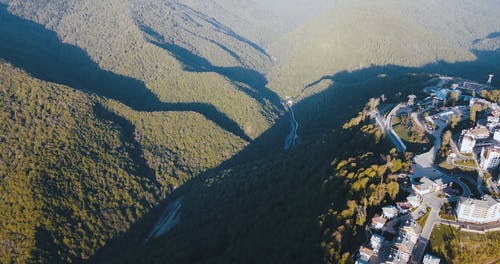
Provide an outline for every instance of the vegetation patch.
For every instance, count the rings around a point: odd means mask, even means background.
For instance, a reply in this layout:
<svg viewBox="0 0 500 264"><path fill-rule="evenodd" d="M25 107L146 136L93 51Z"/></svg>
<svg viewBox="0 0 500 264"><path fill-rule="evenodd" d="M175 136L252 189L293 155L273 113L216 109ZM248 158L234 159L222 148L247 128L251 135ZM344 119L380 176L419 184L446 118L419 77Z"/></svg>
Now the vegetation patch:
<svg viewBox="0 0 500 264"><path fill-rule="evenodd" d="M428 207L427 206L425 214L417 220L417 223L422 227L424 226L430 214L431 210L431 209L432 208Z"/></svg>
<svg viewBox="0 0 500 264"><path fill-rule="evenodd" d="M444 225L436 225L431 235L430 239L429 248L432 254L442 257L447 263L496 263L500 258L500 232L489 232L485 234L479 234L467 232L463 232L453 227Z"/></svg>
<svg viewBox="0 0 500 264"><path fill-rule="evenodd" d="M440 209L439 216L443 219L454 221L456 218L454 214L454 209L456 205L455 201L454 203L444 203Z"/></svg>

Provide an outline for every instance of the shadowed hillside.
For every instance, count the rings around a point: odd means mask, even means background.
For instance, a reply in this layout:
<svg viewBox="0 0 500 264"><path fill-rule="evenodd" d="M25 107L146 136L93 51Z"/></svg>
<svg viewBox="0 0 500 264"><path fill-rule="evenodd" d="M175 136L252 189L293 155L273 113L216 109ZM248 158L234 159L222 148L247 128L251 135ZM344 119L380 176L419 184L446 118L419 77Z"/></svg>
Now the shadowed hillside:
<svg viewBox="0 0 500 264"><path fill-rule="evenodd" d="M423 84L436 74L457 76L485 83L489 73L500 76L499 2L495 0L378 1L364 0L105 0L0 0L0 176L0 262L49 263L350 263L358 246L365 240L364 224L382 205L395 201L399 186L392 176L405 173L411 163L410 156L393 151L381 132L368 118L368 99L383 95L389 105L406 101L409 94L420 94ZM288 151L283 150L283 143L291 127L280 101L284 95L295 98L293 108L301 142ZM145 238L162 215L180 216L180 222L166 234L144 244ZM168 214L169 203L180 197L180 211ZM494 78L493 85L500 86L500 78Z"/></svg>
<svg viewBox="0 0 500 264"><path fill-rule="evenodd" d="M346 70L351 71L362 69L368 69L373 66L398 65L408 67L420 67L441 61L451 63L462 61L474 61L477 57L470 51L480 48L473 45L474 39L482 39L500 28L500 23L496 10L500 9L500 2L491 0L471 1L464 0L416 1L378 1L354 0L352 1L336 1L334 5L309 23L303 25L276 42L268 49L278 60L277 64L268 75L270 87L280 95L297 96L303 87L323 76ZM488 46L483 47L482 51L493 51L500 48L500 44L491 42Z"/></svg>
<svg viewBox="0 0 500 264"><path fill-rule="evenodd" d="M325 78L333 80L334 84L324 91L304 99L294 107L304 143L288 153L281 150L282 142L274 142L270 139L286 136L286 122L280 123L265 133L232 159L192 180L173 194L172 199L184 195L184 203L181 209L182 221L173 231L144 248L139 248L123 258L114 258L114 250L125 247L136 248L135 243L140 243L148 230L143 226L154 223L154 216L146 217L141 225L134 227L124 240L115 241L96 256L98 261L113 259L118 263L125 261L132 263L141 259L156 263L168 260L177 263L292 263L320 262L324 259L320 247L322 232L331 232L319 228L318 217L331 206L342 207L346 201L337 193L324 193L322 187L327 178L335 179L335 174L331 174L330 164L339 158L354 154L371 145L368 141L358 144L352 141L353 134L342 132L341 125L360 111L370 97L376 97L385 94L390 102L405 101L408 94L419 94L430 75L424 73L438 72L463 76L480 81L486 71L500 72L500 65L491 62L500 58L499 52L476 52L477 60L472 62L442 63L431 64L418 68L396 66L376 67L350 72L342 72ZM352 242L343 246L341 252L355 253L364 238L354 235Z"/></svg>
<svg viewBox="0 0 500 264"><path fill-rule="evenodd" d="M7 12L4 6L0 6L0 18L3 22L0 26L1 41L0 46L0 57L10 62L15 66L23 68L35 77L51 82L62 84L120 101L138 111L191 111L200 113L223 128L246 140L250 140L248 136L239 128L238 124L219 111L212 105L200 103L169 103L161 102L156 95L146 88L143 82L108 71L102 69L86 55L86 53L77 47L62 43L54 33L47 30L43 27L34 23L14 16ZM33 42L33 36L37 37L37 41Z"/></svg>
<svg viewBox="0 0 500 264"><path fill-rule="evenodd" d="M195 72L214 72L226 77L237 85L237 87L249 96L260 103L264 110L261 114L265 115L272 113L278 115L281 107L280 98L272 91L266 87L267 81L265 77L260 73L251 69L240 67L222 67L212 65L208 60L194 54L188 50L175 44L165 42L164 37L155 32L150 28L142 26L142 30L147 34L147 39L153 44L170 52L177 60L183 64L184 70Z"/></svg>

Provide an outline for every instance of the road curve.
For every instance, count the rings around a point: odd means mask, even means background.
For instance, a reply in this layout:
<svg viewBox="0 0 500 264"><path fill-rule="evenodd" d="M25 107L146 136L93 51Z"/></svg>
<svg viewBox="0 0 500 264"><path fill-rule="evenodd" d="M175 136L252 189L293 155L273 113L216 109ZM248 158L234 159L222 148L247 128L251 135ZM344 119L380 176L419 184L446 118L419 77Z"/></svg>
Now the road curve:
<svg viewBox="0 0 500 264"><path fill-rule="evenodd" d="M291 131L290 132L285 140L284 147L285 150L288 150L296 144L298 139L298 136L297 132L299 125L295 118L293 108L293 106L291 105L287 107L289 118L290 123L291 127Z"/></svg>

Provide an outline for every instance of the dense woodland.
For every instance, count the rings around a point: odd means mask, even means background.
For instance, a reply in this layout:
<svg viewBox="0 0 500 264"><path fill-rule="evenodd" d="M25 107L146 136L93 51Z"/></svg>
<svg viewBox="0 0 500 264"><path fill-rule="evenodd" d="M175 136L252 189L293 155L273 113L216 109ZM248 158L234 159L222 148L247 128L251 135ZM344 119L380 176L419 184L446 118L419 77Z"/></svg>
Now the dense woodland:
<svg viewBox="0 0 500 264"><path fill-rule="evenodd" d="M259 144L269 145L272 135L264 135L218 169L202 174L179 189L179 195L184 195L182 211L183 221L169 235L152 242L148 248L137 247L146 231L141 227L131 228L130 237L115 242L96 258L101 261L126 262L148 261L159 263L166 259L176 263L247 263L318 262L327 261L336 263L344 257L348 262L363 239L362 224L382 206L393 200L399 188L392 175L408 168L408 157L396 154L387 143L382 134L366 117L368 96L385 93L391 102L395 102L411 93L418 93L418 88L430 77L409 75L401 77L387 78L350 87L361 95L334 105L330 100L331 96L327 95L311 98L315 103L298 104L297 109L308 109L312 106L322 108L326 111L315 118L331 121L324 127L318 126L316 130L327 129L325 133L304 130L305 135L316 135L289 153L278 151L260 158L255 161L236 165L241 157L253 157L255 151L263 155ZM110 258L118 249L130 248L129 254ZM332 239L339 227L347 230L341 232L341 242ZM401 93L390 94L392 84L401 87ZM302 125L315 124L318 119L312 118L308 122L304 118ZM357 110L361 112L351 119L346 119L351 113ZM342 96L346 89L337 89L335 95ZM332 112L344 117L339 120L332 118ZM357 215L358 206L362 213Z"/></svg>
<svg viewBox="0 0 500 264"><path fill-rule="evenodd" d="M93 110L96 104L90 97L69 88L36 80L7 64L0 63L1 112L0 191L2 200L0 222L0 261L4 263L15 262L66 262L90 257L112 237L129 229L130 225L151 208L158 188L154 175L148 175L137 158L138 148L120 126L111 120L99 117Z"/></svg>
<svg viewBox="0 0 500 264"><path fill-rule="evenodd" d="M463 9L454 1L398 3L384 10L383 15L372 13L369 9L388 5L385 0L364 8L364 1L320 1L312 7L308 0L182 0L111 0L107 1L71 0L0 0L0 199L0 263L130 262L183 263L332 263L351 262L355 249L363 239L362 225L383 205L393 200L399 191L393 175L408 168L408 156L394 153L380 131L366 116L366 111L375 101L386 107L407 100L407 95L420 93L423 85L431 76L423 73L449 73L483 81L489 72L499 73L498 35L493 31L499 28L497 1L484 0L487 4L460 1ZM170 200L183 196L180 224L167 235L143 245L144 239ZM281 150L290 126L279 98L287 95L298 99L294 106L301 143L288 152ZM481 95L498 101L498 94L492 92ZM285 3L291 7L279 8Z"/></svg>

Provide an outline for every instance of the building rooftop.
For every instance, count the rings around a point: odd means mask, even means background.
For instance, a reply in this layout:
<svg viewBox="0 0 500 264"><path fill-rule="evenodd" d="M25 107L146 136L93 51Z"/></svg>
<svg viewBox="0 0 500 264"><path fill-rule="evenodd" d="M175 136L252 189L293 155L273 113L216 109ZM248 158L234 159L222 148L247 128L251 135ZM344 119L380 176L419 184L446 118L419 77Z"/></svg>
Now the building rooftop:
<svg viewBox="0 0 500 264"><path fill-rule="evenodd" d="M482 154L484 158L489 158L491 154L500 154L500 147L494 146L487 146L482 150L484 150Z"/></svg>
<svg viewBox="0 0 500 264"><path fill-rule="evenodd" d="M382 244L385 240L384 237L380 236L381 235L374 234L370 239L370 246L375 250L377 250L381 248Z"/></svg>
<svg viewBox="0 0 500 264"><path fill-rule="evenodd" d="M401 251L400 251L394 248L393 248L387 257L387 259L385 263L390 264L407 264L409 260L410 256L411 255Z"/></svg>
<svg viewBox="0 0 500 264"><path fill-rule="evenodd" d="M374 250L364 246L361 246L359 250L360 255L359 260L360 260L368 262L370 258L374 255Z"/></svg>
<svg viewBox="0 0 500 264"><path fill-rule="evenodd" d="M484 139L488 138L490 134L488 128L484 126L478 126L478 127L468 130L467 134L474 136L477 139Z"/></svg>
<svg viewBox="0 0 500 264"><path fill-rule="evenodd" d="M386 224L387 220L387 219L377 214L378 215L375 215L372 219L372 225L376 226L378 225L382 225L382 226Z"/></svg>
<svg viewBox="0 0 500 264"><path fill-rule="evenodd" d="M440 264L441 260L441 259L435 256L428 254L427 253L424 257L423 262L423 264Z"/></svg>
<svg viewBox="0 0 500 264"><path fill-rule="evenodd" d="M384 216L389 217L394 216L398 214L398 211L396 207L391 205L392 206L387 206L382 208L383 214Z"/></svg>
<svg viewBox="0 0 500 264"><path fill-rule="evenodd" d="M474 142L475 140L475 136L472 134L466 132L468 131L465 131L465 134L463 136L463 141Z"/></svg>
<svg viewBox="0 0 500 264"><path fill-rule="evenodd" d="M487 209L499 203L500 203L500 202L491 196L489 195L484 195L482 199L475 199L463 197L460 198L460 203L464 205L473 205L473 204L477 207L479 207Z"/></svg>

